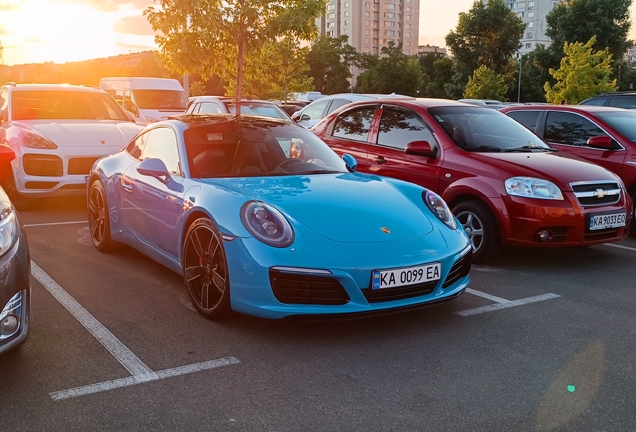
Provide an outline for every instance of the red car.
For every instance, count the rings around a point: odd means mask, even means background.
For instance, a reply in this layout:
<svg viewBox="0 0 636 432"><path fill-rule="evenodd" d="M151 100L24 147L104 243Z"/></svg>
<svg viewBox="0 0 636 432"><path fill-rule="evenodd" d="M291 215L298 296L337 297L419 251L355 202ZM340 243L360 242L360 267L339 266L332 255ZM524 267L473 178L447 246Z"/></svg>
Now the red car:
<svg viewBox="0 0 636 432"><path fill-rule="evenodd" d="M632 202L636 205L636 112L623 109L590 105L568 106L547 106L517 106L503 109L500 111L521 123L555 148L588 160L606 168L620 176L632 198ZM636 223L632 219L631 232L636 235Z"/></svg>
<svg viewBox="0 0 636 432"><path fill-rule="evenodd" d="M340 154L349 153L357 158L359 171L397 178L424 186L442 195L472 240L475 261L485 261L496 253L501 245L540 247L584 246L621 240L629 234L628 224L632 216L632 204L620 178L606 169L550 147L526 128L497 110L440 99L394 100L383 99L358 102L344 106L324 119L312 130Z"/></svg>

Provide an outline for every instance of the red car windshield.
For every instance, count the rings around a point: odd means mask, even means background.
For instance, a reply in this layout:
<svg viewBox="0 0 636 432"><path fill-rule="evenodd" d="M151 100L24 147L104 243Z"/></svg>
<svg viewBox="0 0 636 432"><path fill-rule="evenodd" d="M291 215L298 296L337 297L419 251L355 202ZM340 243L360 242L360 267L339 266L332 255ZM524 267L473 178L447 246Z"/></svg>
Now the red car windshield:
<svg viewBox="0 0 636 432"><path fill-rule="evenodd" d="M39 90L17 91L12 92L12 120L66 120L70 119L85 120L113 120L130 121L125 113L112 97L106 93L98 92L76 91L64 89L62 90Z"/></svg>
<svg viewBox="0 0 636 432"><path fill-rule="evenodd" d="M513 119L491 108L463 107L444 107L430 108L429 112L459 147L467 151L480 152L540 151L551 149L537 136Z"/></svg>

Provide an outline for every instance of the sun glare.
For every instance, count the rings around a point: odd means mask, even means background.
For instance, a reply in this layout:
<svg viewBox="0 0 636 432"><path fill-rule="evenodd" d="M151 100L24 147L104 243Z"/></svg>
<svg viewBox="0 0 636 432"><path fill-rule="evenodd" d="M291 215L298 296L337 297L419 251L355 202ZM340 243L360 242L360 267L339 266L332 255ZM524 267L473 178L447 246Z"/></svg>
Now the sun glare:
<svg viewBox="0 0 636 432"><path fill-rule="evenodd" d="M50 62L61 63L110 56L121 53L121 49L117 43L122 42L125 36L115 33L112 28L113 24L131 11L122 10L118 13L105 13L94 10L84 4L32 0L20 4L20 10L12 13L11 22L6 24L13 34L20 39L15 41L20 45L19 53L12 53L16 57L21 57L26 61L16 58L15 63L28 62Z"/></svg>

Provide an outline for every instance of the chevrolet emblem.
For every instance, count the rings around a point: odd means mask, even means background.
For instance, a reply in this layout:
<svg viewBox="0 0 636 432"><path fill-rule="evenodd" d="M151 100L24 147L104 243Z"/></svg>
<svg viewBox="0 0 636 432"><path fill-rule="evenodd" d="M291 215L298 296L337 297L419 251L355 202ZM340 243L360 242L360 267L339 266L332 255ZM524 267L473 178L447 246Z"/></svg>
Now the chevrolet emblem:
<svg viewBox="0 0 636 432"><path fill-rule="evenodd" d="M390 230L388 228L384 227L380 228L382 232L386 234L390 234Z"/></svg>
<svg viewBox="0 0 636 432"><path fill-rule="evenodd" d="M600 199L600 198L604 198L606 195L605 191L604 190L599 188L600 189L596 189L596 193L595 191L594 196Z"/></svg>

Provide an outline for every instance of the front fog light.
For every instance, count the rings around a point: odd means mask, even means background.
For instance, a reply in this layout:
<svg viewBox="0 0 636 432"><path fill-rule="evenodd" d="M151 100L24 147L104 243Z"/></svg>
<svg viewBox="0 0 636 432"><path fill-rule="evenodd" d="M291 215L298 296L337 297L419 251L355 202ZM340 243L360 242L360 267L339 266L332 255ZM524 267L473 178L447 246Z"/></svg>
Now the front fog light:
<svg viewBox="0 0 636 432"><path fill-rule="evenodd" d="M0 321L0 336L9 336L13 334L17 329L19 325L19 319L14 315L8 315Z"/></svg>

